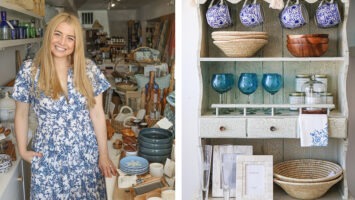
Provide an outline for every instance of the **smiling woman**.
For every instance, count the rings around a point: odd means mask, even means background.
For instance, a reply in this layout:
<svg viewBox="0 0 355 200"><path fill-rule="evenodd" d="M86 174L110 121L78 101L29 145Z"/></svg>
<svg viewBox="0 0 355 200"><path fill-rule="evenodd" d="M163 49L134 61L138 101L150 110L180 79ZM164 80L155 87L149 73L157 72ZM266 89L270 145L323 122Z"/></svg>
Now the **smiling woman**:
<svg viewBox="0 0 355 200"><path fill-rule="evenodd" d="M98 68L92 61L86 60L84 56L82 32L78 18L68 13L60 13L51 20L47 27L42 46L33 61L29 60L24 62L17 76L12 97L16 100L15 126L19 151L22 158L31 164L31 188L30 195L31 199L107 199L104 176L110 177L118 173L108 155L105 117L102 104L102 94L110 85ZM26 146L28 127L28 115L30 104L37 116L39 125L32 143L33 151L27 151Z"/></svg>

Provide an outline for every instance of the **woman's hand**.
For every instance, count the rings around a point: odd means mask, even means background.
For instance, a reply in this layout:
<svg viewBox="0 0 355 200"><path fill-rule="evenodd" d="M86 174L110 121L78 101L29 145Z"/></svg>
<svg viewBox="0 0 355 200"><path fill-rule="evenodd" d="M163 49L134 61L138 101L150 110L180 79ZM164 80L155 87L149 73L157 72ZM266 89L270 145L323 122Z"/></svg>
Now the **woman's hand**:
<svg viewBox="0 0 355 200"><path fill-rule="evenodd" d="M111 160L110 160L108 156L101 156L100 154L99 159L99 167L102 173L105 177L108 177L117 176L117 170L115 166Z"/></svg>
<svg viewBox="0 0 355 200"><path fill-rule="evenodd" d="M23 159L28 162L31 163L33 158L36 156L41 157L43 156L43 154L38 152L30 151L26 151L22 153L20 153L20 154Z"/></svg>

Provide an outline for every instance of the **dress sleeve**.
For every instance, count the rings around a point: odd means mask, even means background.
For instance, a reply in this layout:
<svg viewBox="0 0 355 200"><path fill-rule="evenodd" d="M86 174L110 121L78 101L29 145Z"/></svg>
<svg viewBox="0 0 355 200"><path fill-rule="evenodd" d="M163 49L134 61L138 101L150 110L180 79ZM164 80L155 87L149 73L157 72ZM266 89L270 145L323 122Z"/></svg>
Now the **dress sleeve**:
<svg viewBox="0 0 355 200"><path fill-rule="evenodd" d="M33 99L33 95L31 95L31 84L32 86L31 77L31 69L32 61L28 60L23 62L17 75L16 76L15 82L13 90L12 97L14 100L26 103L30 103Z"/></svg>
<svg viewBox="0 0 355 200"><path fill-rule="evenodd" d="M107 79L106 79L104 75L93 61L89 60L87 60L88 74L89 78L91 81L93 86L94 96L97 96L102 93L106 90L111 86Z"/></svg>

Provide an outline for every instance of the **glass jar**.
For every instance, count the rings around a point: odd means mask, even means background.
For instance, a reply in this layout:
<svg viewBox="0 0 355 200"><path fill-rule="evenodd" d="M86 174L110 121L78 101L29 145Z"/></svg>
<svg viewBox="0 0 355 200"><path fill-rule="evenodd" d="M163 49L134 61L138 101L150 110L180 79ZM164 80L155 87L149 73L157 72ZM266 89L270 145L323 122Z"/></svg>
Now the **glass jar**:
<svg viewBox="0 0 355 200"><path fill-rule="evenodd" d="M1 15L0 32L0 40L7 40L11 39L11 29L8 22L6 20L6 11L1 11Z"/></svg>
<svg viewBox="0 0 355 200"><path fill-rule="evenodd" d="M303 74L298 74L300 75L296 75L295 82L295 91L298 92L304 92L303 87L303 86L306 82L310 81L311 75Z"/></svg>
<svg viewBox="0 0 355 200"><path fill-rule="evenodd" d="M9 22L13 27L13 29L11 29L11 39L19 39L20 35L19 37L19 25L18 27L19 23L19 20L9 20Z"/></svg>
<svg viewBox="0 0 355 200"><path fill-rule="evenodd" d="M322 82L325 86L325 93L327 91L327 87L328 83L327 75L325 74L316 74L315 76L315 80Z"/></svg>
<svg viewBox="0 0 355 200"><path fill-rule="evenodd" d="M323 103L322 98L322 93L326 92L325 91L325 86L322 82L315 80L315 76L313 75L311 78L311 80L307 82L303 85L303 89L305 92L305 104L309 104L312 105L317 104L321 104ZM308 110L323 110L320 108L315 108L309 107L305 109Z"/></svg>
<svg viewBox="0 0 355 200"><path fill-rule="evenodd" d="M294 92L289 94L289 103L292 104L304 104L305 100L305 93L301 92ZM290 107L289 109L293 111L297 111L299 109L296 107Z"/></svg>

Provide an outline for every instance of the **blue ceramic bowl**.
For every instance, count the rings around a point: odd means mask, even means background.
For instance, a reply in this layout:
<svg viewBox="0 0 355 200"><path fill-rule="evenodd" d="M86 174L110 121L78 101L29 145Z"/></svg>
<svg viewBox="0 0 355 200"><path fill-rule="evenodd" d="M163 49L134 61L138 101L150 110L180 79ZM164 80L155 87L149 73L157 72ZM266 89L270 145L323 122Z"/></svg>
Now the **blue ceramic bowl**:
<svg viewBox="0 0 355 200"><path fill-rule="evenodd" d="M157 149L147 148L140 146L139 149L140 152L147 155L156 156L160 156L164 155L171 154L171 152L172 148L162 149Z"/></svg>
<svg viewBox="0 0 355 200"><path fill-rule="evenodd" d="M153 156L147 155L139 151L138 153L139 155L140 156L146 159L150 162L157 162L162 163L164 164L167 158L170 158L170 154L159 156Z"/></svg>
<svg viewBox="0 0 355 200"><path fill-rule="evenodd" d="M168 130L159 128L144 128L146 129L142 129L139 133L138 141L142 141L155 144L171 144L172 142L172 132Z"/></svg>
<svg viewBox="0 0 355 200"><path fill-rule="evenodd" d="M146 142L142 140L138 140L139 144L139 147L143 147L153 149L165 149L170 148L172 147L172 143L165 144L161 143L163 144L158 144Z"/></svg>

